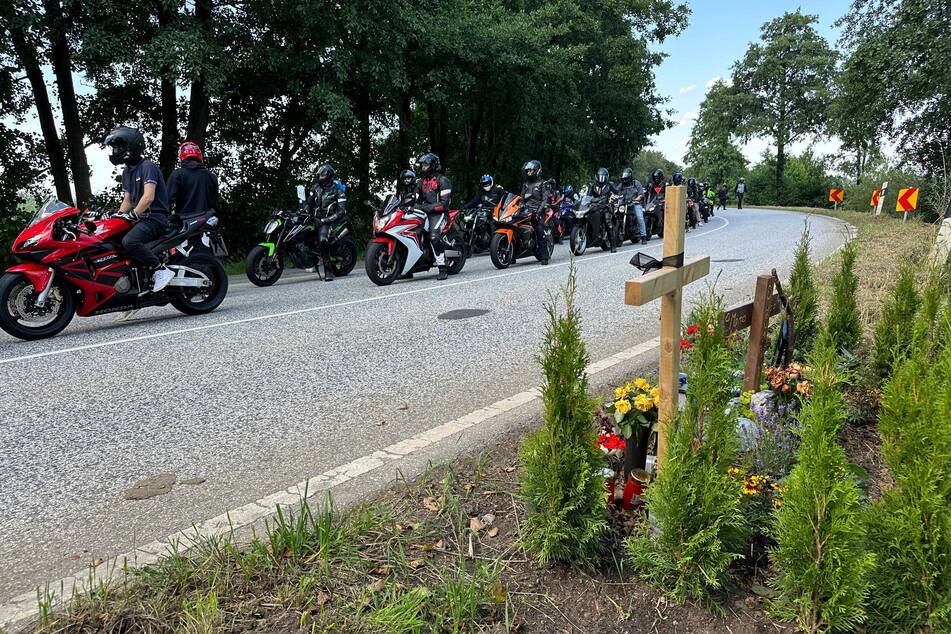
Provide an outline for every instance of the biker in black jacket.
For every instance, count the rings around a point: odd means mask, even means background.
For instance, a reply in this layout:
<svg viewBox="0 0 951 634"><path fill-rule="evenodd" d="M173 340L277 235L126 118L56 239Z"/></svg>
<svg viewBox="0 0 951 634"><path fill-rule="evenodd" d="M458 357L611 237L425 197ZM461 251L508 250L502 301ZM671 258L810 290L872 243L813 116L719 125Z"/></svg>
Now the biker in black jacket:
<svg viewBox="0 0 951 634"><path fill-rule="evenodd" d="M492 210L507 194L507 191L501 186L494 184L494 178L487 174L482 176L480 183L480 190L462 207L466 209L479 208Z"/></svg>
<svg viewBox="0 0 951 634"><path fill-rule="evenodd" d="M666 183L663 170L657 168L651 174L646 192L645 202L652 202L656 200L665 201Z"/></svg>
<svg viewBox="0 0 951 634"><path fill-rule="evenodd" d="M451 184L448 178L440 172L440 164L438 156L432 153L425 153L417 159L418 171L420 176L417 186L417 196L416 207L427 214L429 229L429 240L435 256L435 261L438 268L437 280L445 280L449 277L444 254L446 245L443 239L443 229L448 219L448 213L451 196Z"/></svg>
<svg viewBox="0 0 951 634"><path fill-rule="evenodd" d="M522 206L530 211L536 240L536 255L541 263L546 266L549 262L548 237L544 219L545 213L549 201L548 182L541 179L541 163L535 159L525 162L522 169L526 176L520 192Z"/></svg>
<svg viewBox="0 0 951 634"><path fill-rule="evenodd" d="M327 163L319 167L317 173L317 180L314 185L307 201L307 208L314 220L316 229L311 240L311 248L318 253L324 267L324 280L333 282L334 276L330 260L330 238L333 225L347 214L345 186L335 178L335 169Z"/></svg>
<svg viewBox="0 0 951 634"><path fill-rule="evenodd" d="M620 195L618 188L609 179L609 173L606 168L602 167L597 170L595 182L589 189L592 199L592 207L600 213L601 221L606 232L606 237L612 253L616 252L616 246L614 242L613 215L610 205L612 195Z"/></svg>
<svg viewBox="0 0 951 634"><path fill-rule="evenodd" d="M167 183L167 190L169 202L178 216L186 217L214 209L217 205L219 193L217 178L205 168L201 151L197 144L187 140L179 146L180 167L173 171Z"/></svg>
<svg viewBox="0 0 951 634"><path fill-rule="evenodd" d="M643 211L642 203L645 191L641 182L634 178L632 169L628 167L623 170L619 188L622 198L622 202L627 208L628 215L634 215L638 229L639 241L643 244L647 242L645 221Z"/></svg>

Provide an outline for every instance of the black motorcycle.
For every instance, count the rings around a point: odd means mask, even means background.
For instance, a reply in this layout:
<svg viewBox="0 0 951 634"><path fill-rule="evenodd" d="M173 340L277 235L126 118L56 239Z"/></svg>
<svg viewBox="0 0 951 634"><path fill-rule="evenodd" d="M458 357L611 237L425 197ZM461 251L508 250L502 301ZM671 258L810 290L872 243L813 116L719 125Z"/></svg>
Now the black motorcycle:
<svg viewBox="0 0 951 634"><path fill-rule="evenodd" d="M494 233L492 221L493 210L481 207L461 209L462 217L463 238L468 250L467 256L488 251Z"/></svg>
<svg viewBox="0 0 951 634"><path fill-rule="evenodd" d="M655 235L662 238L664 229L665 197L659 188L654 188L658 196L643 205L646 233L647 238L650 239Z"/></svg>
<svg viewBox="0 0 951 634"><path fill-rule="evenodd" d="M274 210L264 229L265 239L250 251L246 258L246 273L249 280L257 286L271 286L279 280L285 268L285 257L289 259L294 267L321 272L320 256L310 250L309 245L317 228L314 217L306 210L306 196L303 186L298 186L298 197L300 204L297 210ZM329 255L335 276L345 276L353 270L357 257L357 249L349 237L353 232L353 227L347 215L335 222L331 230Z"/></svg>
<svg viewBox="0 0 951 634"><path fill-rule="evenodd" d="M603 218L603 213L614 213L612 209L604 209L601 205L595 206L593 198L590 194L584 194L574 211L574 219L570 237L570 246L572 253L576 256L582 256L588 247L600 246L605 250L611 249Z"/></svg>

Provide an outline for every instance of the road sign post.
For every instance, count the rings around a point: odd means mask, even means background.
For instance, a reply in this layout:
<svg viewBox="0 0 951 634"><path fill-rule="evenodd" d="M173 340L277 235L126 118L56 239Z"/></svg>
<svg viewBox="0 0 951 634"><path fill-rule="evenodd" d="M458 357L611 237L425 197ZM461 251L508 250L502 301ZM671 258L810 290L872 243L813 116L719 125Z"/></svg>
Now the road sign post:
<svg viewBox="0 0 951 634"><path fill-rule="evenodd" d="M684 286L707 275L710 269L710 260L708 256L684 259L686 204L686 189L683 185L666 187L663 253L664 265L661 269L649 272L635 280L628 280L625 285L625 304L641 306L660 297L661 303L659 389L657 465L662 468L666 445L666 429L676 415L679 397L680 341L682 309L682 290Z"/></svg>
<svg viewBox="0 0 951 634"><path fill-rule="evenodd" d="M875 214L876 216L881 215L883 204L888 191L888 183L886 180L879 191L879 195L875 207L876 207Z"/></svg>
<svg viewBox="0 0 951 634"><path fill-rule="evenodd" d="M829 202L834 202L834 209L837 210L838 204L844 201L844 189L838 188L836 189L830 189L829 194Z"/></svg>

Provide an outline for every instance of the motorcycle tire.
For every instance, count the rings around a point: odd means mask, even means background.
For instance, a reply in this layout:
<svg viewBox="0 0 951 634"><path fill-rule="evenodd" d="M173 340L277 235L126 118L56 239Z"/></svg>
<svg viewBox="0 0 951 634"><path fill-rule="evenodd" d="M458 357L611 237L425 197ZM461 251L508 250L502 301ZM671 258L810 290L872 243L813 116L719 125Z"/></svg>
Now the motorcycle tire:
<svg viewBox="0 0 951 634"><path fill-rule="evenodd" d="M367 249L365 257L365 268L370 281L379 286L391 285L401 274L403 267L403 256L399 250L395 250L392 256L389 255L387 244L380 242L371 242Z"/></svg>
<svg viewBox="0 0 951 634"><path fill-rule="evenodd" d="M577 225L572 228L570 240L571 251L576 256L580 256L584 254L587 248L587 233L586 228L582 225Z"/></svg>
<svg viewBox="0 0 951 634"><path fill-rule="evenodd" d="M355 267L357 256L357 251L355 246L352 241L348 240L337 241L332 247L330 255L334 276L339 277L347 276Z"/></svg>
<svg viewBox="0 0 951 634"><path fill-rule="evenodd" d="M201 289L184 289L175 292L170 302L176 309L185 314L192 315L207 314L216 309L225 299L228 289L228 276L224 268L218 259L210 255L198 254L185 259L181 264L200 271L206 275L212 282L211 290ZM204 295L196 300L196 295Z"/></svg>
<svg viewBox="0 0 951 634"><path fill-rule="evenodd" d="M460 252L460 257L446 257L447 271L449 275L455 275L461 272L465 265L467 258L467 249L463 248Z"/></svg>
<svg viewBox="0 0 951 634"><path fill-rule="evenodd" d="M499 269L505 269L510 266L514 257L514 246L508 236L503 233L496 233L493 237L490 246L490 255L493 265Z"/></svg>
<svg viewBox="0 0 951 634"><path fill-rule="evenodd" d="M280 255L276 255L272 258L277 267L269 274L265 273L271 268L266 269L262 268L265 263L270 257L268 254L268 248L263 246L257 246L250 250L246 258L245 269L246 275L251 283L260 287L265 287L270 286L277 282L282 276L284 269L283 257Z"/></svg>
<svg viewBox="0 0 951 634"><path fill-rule="evenodd" d="M25 275L18 273L6 273L0 279L0 328L9 334L23 340L33 341L54 336L66 328L75 315L75 296L71 287L58 280L54 280L47 301L52 298L59 303L52 321L36 326L25 325L17 315L11 313L12 304L16 303L18 299L34 299L37 294L31 283Z"/></svg>

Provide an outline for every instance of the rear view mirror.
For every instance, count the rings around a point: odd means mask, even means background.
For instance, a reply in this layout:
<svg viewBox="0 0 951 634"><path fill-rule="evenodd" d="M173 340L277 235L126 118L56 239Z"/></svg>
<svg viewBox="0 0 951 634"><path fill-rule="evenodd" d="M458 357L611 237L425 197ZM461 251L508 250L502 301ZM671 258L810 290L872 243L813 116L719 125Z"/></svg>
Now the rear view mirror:
<svg viewBox="0 0 951 634"><path fill-rule="evenodd" d="M301 203L305 202L306 198L306 194L305 189L303 185L298 185L296 189L297 191L297 195L298 199Z"/></svg>

